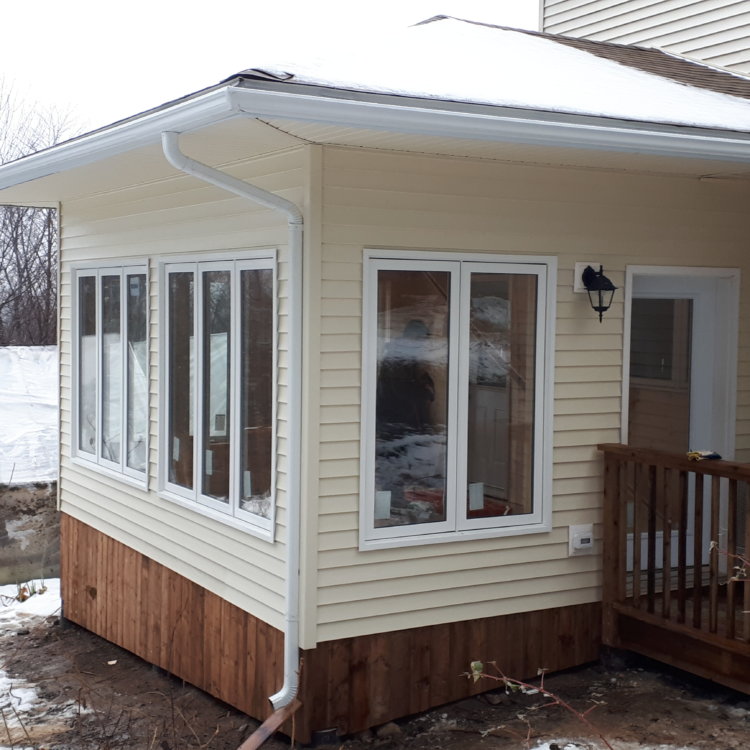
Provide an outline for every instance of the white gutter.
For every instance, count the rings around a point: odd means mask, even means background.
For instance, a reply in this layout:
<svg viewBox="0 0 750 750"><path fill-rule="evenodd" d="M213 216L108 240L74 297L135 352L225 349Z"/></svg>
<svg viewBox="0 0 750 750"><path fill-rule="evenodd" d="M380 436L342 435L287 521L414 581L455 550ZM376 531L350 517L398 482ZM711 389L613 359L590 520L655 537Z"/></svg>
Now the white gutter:
<svg viewBox="0 0 750 750"><path fill-rule="evenodd" d="M164 155L170 164L181 171L253 202L282 213L288 222L290 260L289 265L289 328L290 344L288 378L289 481L287 503L287 562L285 604L284 651L284 683L281 689L269 698L275 710L281 709L294 699L298 690L299 662L300 515L301 492L301 474L302 312L302 259L303 215L299 208L289 200L187 157L179 149L179 134L175 132L163 132L161 136Z"/></svg>
<svg viewBox="0 0 750 750"><path fill-rule="evenodd" d="M186 132L202 128L237 116L228 94L228 88L224 87L198 96L185 99L144 113L29 155L0 167L0 189L27 182L105 159L139 147L158 144L164 131Z"/></svg>
<svg viewBox="0 0 750 750"><path fill-rule="evenodd" d="M138 147L157 143L163 131L188 132L239 116L287 119L348 127L478 140L649 154L675 157L712 159L742 163L750 162L750 134L726 130L609 119L592 115L577 115L455 102L448 102L374 94L347 98L331 96L331 88L296 86L294 92L270 90L257 83L256 87L230 85L158 108L105 128L28 156L0 167L0 190L9 187L104 159Z"/></svg>
<svg viewBox="0 0 750 750"><path fill-rule="evenodd" d="M285 119L365 129L496 142L506 142L671 156L750 162L750 134L707 128L618 120L594 116L504 108L499 106L441 102L442 106L432 106L423 99L401 104L396 96L389 102L275 91L235 86L227 90L234 109L252 117Z"/></svg>

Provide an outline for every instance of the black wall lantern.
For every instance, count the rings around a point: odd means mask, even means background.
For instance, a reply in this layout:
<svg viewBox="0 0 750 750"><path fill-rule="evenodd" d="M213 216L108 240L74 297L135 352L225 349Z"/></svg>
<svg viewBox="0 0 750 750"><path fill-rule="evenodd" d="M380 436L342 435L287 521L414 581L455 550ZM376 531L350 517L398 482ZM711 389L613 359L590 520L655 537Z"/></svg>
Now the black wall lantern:
<svg viewBox="0 0 750 750"><path fill-rule="evenodd" d="M608 310L612 302L615 290L617 289L608 277L603 274L603 268L600 264L599 270L597 271L589 265L583 270L581 278L583 284L587 292L592 309L599 314L599 320L602 322L603 313Z"/></svg>

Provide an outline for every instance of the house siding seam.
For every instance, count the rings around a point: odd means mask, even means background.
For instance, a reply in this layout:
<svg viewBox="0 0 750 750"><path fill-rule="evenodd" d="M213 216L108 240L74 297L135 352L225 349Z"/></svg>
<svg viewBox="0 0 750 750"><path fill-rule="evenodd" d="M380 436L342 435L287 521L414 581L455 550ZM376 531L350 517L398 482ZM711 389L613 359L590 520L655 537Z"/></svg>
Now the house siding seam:
<svg viewBox="0 0 750 750"><path fill-rule="evenodd" d="M626 0L620 3L609 0L598 0L583 2L545 0L543 7L542 31L595 40L660 48L745 74L750 72L750 12L744 0L695 0L689 3L682 0Z"/></svg>
<svg viewBox="0 0 750 750"><path fill-rule="evenodd" d="M601 261L616 285L622 287L627 264L702 265L709 251L712 265L741 266L746 240L744 209L737 190L686 179L492 163L479 160L390 153L329 147L324 151L323 270L320 322L321 357L317 640L322 641L450 620L512 613L599 599L600 557L567 557L568 524L595 522L595 536L600 537L602 477L595 445L602 435L619 441L624 307L621 291L600 325L584 297L572 293L574 262L589 259ZM559 257L554 422L553 517L551 533L369 551L358 550L362 282L364 249L390 247ZM750 396L747 389L747 315L740 322L742 391L738 394L737 455L747 455Z"/></svg>
<svg viewBox="0 0 750 750"><path fill-rule="evenodd" d="M185 177L133 185L120 190L66 203L61 226L61 320L71 320L71 265L115 261L120 258L148 258L150 278L150 405L149 488L138 488L70 459L72 375L70 325L61 328L61 438L62 454L60 500L63 511L167 567L277 628L283 624L285 567L286 407L285 401L287 329L287 226L276 214ZM255 248L278 248L279 309L278 470L277 532L275 544L158 496L157 488L159 381L159 257L183 258L193 253L242 251ZM301 148L271 157L231 165L235 176L278 190L301 204L304 166Z"/></svg>

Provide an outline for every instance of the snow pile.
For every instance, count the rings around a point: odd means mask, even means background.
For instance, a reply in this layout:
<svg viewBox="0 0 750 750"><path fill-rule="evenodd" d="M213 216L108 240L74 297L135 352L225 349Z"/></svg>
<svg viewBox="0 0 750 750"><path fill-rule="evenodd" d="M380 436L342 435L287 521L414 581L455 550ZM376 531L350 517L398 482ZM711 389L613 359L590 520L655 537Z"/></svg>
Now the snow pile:
<svg viewBox="0 0 750 750"><path fill-rule="evenodd" d="M56 347L0 347L0 484L20 484L38 481L51 481L57 479L57 384L58 362Z"/></svg>
<svg viewBox="0 0 750 750"><path fill-rule="evenodd" d="M564 740L552 740L533 747L532 750L599 750L604 747L602 743L593 742L584 740L580 741ZM616 744L616 750L697 750L697 748L692 748L680 745L680 746L660 744L658 745L649 745L627 741L625 742L618 740Z"/></svg>
<svg viewBox="0 0 750 750"><path fill-rule="evenodd" d="M290 82L327 86L342 89L616 118L620 119L750 131L750 103L746 99L689 86L566 46L548 38L535 36L516 30L485 26L450 18L410 27L378 40L377 50L365 55L361 37L343 40L334 51L328 48L319 56L307 53L286 60L277 55L250 68Z"/></svg>

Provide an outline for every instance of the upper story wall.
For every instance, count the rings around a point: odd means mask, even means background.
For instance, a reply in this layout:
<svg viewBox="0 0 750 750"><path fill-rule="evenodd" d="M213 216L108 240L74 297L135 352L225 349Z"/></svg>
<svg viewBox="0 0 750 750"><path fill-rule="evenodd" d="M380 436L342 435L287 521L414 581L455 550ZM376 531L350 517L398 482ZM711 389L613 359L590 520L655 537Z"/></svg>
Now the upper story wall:
<svg viewBox="0 0 750 750"><path fill-rule="evenodd" d="M61 509L278 628L282 626L284 609L286 469L283 459L286 449L287 276L287 226L283 216L187 176L177 175L138 183L65 203L61 209L60 318L61 392ZM232 254L254 249L278 249L279 327L279 378L277 418L279 445L276 542L270 542L247 533L240 526L220 522L185 503L179 504L158 494L159 413L165 402L159 391L159 355L165 332L159 330L159 314L165 302L159 290L159 261L204 258L210 253ZM72 270L77 266L94 267L124 259L145 261L148 269L149 301L149 448L147 488L93 468L71 456L73 383L72 340ZM241 160L223 168L232 175L279 193L303 206L306 166L304 149L297 149L262 158Z"/></svg>
<svg viewBox="0 0 750 750"><path fill-rule="evenodd" d="M660 48L742 73L750 73L750 5L744 0L542 0L542 31L603 41Z"/></svg>

